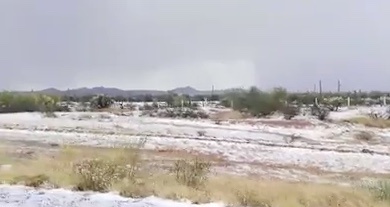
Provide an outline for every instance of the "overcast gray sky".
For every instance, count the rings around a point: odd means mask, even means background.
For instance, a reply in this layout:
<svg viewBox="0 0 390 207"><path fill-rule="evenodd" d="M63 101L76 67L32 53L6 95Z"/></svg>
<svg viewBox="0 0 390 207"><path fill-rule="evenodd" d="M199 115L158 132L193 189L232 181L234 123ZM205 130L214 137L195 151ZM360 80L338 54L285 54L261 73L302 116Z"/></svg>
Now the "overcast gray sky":
<svg viewBox="0 0 390 207"><path fill-rule="evenodd" d="M54 87L62 89L80 87L106 86L127 89L171 89L175 87L189 85L199 89L210 89L212 84L217 89L235 87L247 87L253 85L266 89L276 86L282 86L292 90L311 90L315 82L322 78L324 90L336 90L337 79L342 80L342 89L383 90L390 90L390 0L236 0L163 0L159 1L137 0L0 0L0 89L24 90Z"/></svg>

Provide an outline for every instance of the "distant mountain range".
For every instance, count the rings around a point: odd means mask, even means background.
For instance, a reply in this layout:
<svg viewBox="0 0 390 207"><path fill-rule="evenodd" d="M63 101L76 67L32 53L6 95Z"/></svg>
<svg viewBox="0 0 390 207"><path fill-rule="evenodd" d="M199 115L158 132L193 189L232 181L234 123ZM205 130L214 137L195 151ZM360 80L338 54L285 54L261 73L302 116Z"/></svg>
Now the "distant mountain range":
<svg viewBox="0 0 390 207"><path fill-rule="evenodd" d="M49 88L42 90L33 92L40 93L50 95L62 96L66 95L71 96L78 96L76 97L84 96L100 94L104 94L110 96L117 96L130 97L144 95L150 95L155 96L162 95L170 93L182 94L186 94L191 96L202 95L211 95L212 93L217 94L222 94L231 91L235 89L219 90L215 90L214 92L210 91L201 91L191 87L187 86L188 87L182 87L176 88L172 90L167 91L157 90L124 90L116 88L97 87L89 88L81 88L65 90L59 90L55 88ZM30 93L27 91L23 91L23 93Z"/></svg>

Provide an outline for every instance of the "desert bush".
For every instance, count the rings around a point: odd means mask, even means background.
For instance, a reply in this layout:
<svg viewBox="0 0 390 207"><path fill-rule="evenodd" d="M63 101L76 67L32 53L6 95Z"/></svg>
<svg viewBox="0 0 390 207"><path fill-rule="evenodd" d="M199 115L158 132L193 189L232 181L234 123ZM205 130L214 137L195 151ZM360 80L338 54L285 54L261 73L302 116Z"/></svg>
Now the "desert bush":
<svg viewBox="0 0 390 207"><path fill-rule="evenodd" d="M12 183L17 184L22 184L30 187L34 187L36 188L41 186L44 184L49 182L49 178L48 176L43 174L38 174L40 175L28 176L19 176L14 178L12 182Z"/></svg>
<svg viewBox="0 0 390 207"><path fill-rule="evenodd" d="M108 108L114 103L112 99L109 97L105 95L100 94L100 95L95 96L91 98L90 103L91 108L96 109L101 109Z"/></svg>
<svg viewBox="0 0 390 207"><path fill-rule="evenodd" d="M151 106L152 106L153 109L158 109L159 108L159 104L155 101L154 101Z"/></svg>
<svg viewBox="0 0 390 207"><path fill-rule="evenodd" d="M272 203L267 200L263 199L259 197L259 193L255 191L251 190L245 190L245 189L236 192L236 198L239 204L244 207L272 207Z"/></svg>
<svg viewBox="0 0 390 207"><path fill-rule="evenodd" d="M354 135L354 138L358 140L365 141L369 141L373 139L374 138L374 134L370 132L364 131L358 131L360 132L356 132Z"/></svg>
<svg viewBox="0 0 390 207"><path fill-rule="evenodd" d="M104 120L104 119L108 119L109 120L113 118L109 115L111 114L99 114L98 118Z"/></svg>
<svg viewBox="0 0 390 207"><path fill-rule="evenodd" d="M0 113L4 113L27 112L51 112L55 111L59 109L58 104L59 98L53 96L49 96L40 94L20 94L8 92L2 92L0 95Z"/></svg>
<svg viewBox="0 0 390 207"><path fill-rule="evenodd" d="M374 119L378 119L379 117L378 113L373 111L372 111L368 114L369 118Z"/></svg>
<svg viewBox="0 0 390 207"><path fill-rule="evenodd" d="M122 151L116 158L115 162L126 166L126 171L127 169L126 175L128 179L133 180L134 180L138 172L140 171L142 163L141 154L141 148L143 148L147 140L148 139L144 138L139 140L138 141L138 142L129 146L125 147Z"/></svg>
<svg viewBox="0 0 390 207"><path fill-rule="evenodd" d="M377 199L390 202L390 181L388 180L378 180L380 181L375 181L371 183L367 184L363 184L362 187L368 189Z"/></svg>
<svg viewBox="0 0 390 207"><path fill-rule="evenodd" d="M190 108L193 109L197 109L199 106L199 104L195 102L191 102Z"/></svg>
<svg viewBox="0 0 390 207"><path fill-rule="evenodd" d="M43 112L52 112L57 111L61 108L58 103L59 102L59 98L51 96L43 95L37 95L36 97L37 103L40 108L40 111Z"/></svg>
<svg viewBox="0 0 390 207"><path fill-rule="evenodd" d="M196 118L198 117L196 112L195 111L190 109L185 109L187 110L181 110L181 112L180 116L183 118Z"/></svg>
<svg viewBox="0 0 390 207"><path fill-rule="evenodd" d="M198 110L194 110L189 108L167 108L163 110L157 110L152 113L150 111L142 114L144 116L154 116L168 118L184 118L201 119L205 119L209 118L209 116L206 112Z"/></svg>
<svg viewBox="0 0 390 207"><path fill-rule="evenodd" d="M80 102L79 104L75 105L75 111L80 112L85 112L90 111L91 107L91 104L88 102Z"/></svg>
<svg viewBox="0 0 390 207"><path fill-rule="evenodd" d="M33 96L27 95L23 96L18 94L7 92L2 92L0 95L0 109L2 113L24 112L28 112L39 111L40 108L35 97Z"/></svg>
<svg viewBox="0 0 390 207"><path fill-rule="evenodd" d="M322 108L319 112L319 114L317 116L319 120L323 121L327 119L329 115L329 110L323 109Z"/></svg>
<svg viewBox="0 0 390 207"><path fill-rule="evenodd" d="M74 164L73 169L74 173L78 176L78 182L76 188L78 190L85 191L89 190L103 192L108 190L112 185L114 183L125 177L126 169L122 166L121 166L116 163L110 161L99 159L86 159Z"/></svg>
<svg viewBox="0 0 390 207"><path fill-rule="evenodd" d="M254 116L266 116L271 114L277 111L282 109L285 105L287 94L286 90L280 88L276 88L269 92L265 92L260 90L253 86L248 92L242 92L229 94L226 102L228 99L233 102L233 109L243 112L248 112Z"/></svg>
<svg viewBox="0 0 390 207"><path fill-rule="evenodd" d="M224 107L229 108L234 107L232 105L232 101L226 98L224 98L220 101L219 105Z"/></svg>
<svg viewBox="0 0 390 207"><path fill-rule="evenodd" d="M124 186L120 191L120 195L125 197L136 198L143 198L154 195L155 193L154 189L144 183L132 183Z"/></svg>
<svg viewBox="0 0 390 207"><path fill-rule="evenodd" d="M197 118L204 119L208 119L210 117L209 114L205 113L207 112L201 111L197 111Z"/></svg>
<svg viewBox="0 0 390 207"><path fill-rule="evenodd" d="M381 128L390 128L390 120L379 118L361 117L356 117L347 120L343 120L346 122L356 124L361 124L368 127Z"/></svg>
<svg viewBox="0 0 390 207"><path fill-rule="evenodd" d="M327 119L329 115L330 110L324 107L321 107L317 105L313 105L315 106L311 107L311 113L312 115L317 117L319 120L323 121Z"/></svg>
<svg viewBox="0 0 390 207"><path fill-rule="evenodd" d="M130 110L136 110L136 105L131 103L127 104L126 107Z"/></svg>
<svg viewBox="0 0 390 207"><path fill-rule="evenodd" d="M331 98L323 102L326 102L324 103L327 108L331 111L338 111L339 107L342 105L342 101L343 101L341 98L337 97L333 98Z"/></svg>
<svg viewBox="0 0 390 207"><path fill-rule="evenodd" d="M133 181L136 175L140 169L141 161L140 149L145 143L147 139L142 139L138 142L123 149L118 149L118 153L111 159L84 159L80 161L73 164L73 172L77 179L77 184L75 188L82 191L90 190L103 192L108 190L112 185L121 180L125 179Z"/></svg>
<svg viewBox="0 0 390 207"><path fill-rule="evenodd" d="M309 105L314 103L315 101L316 95L312 93L305 93L301 94L291 93L292 94L288 94L286 99L289 103L293 103L301 105Z"/></svg>
<svg viewBox="0 0 390 207"><path fill-rule="evenodd" d="M200 131L197 131L198 136L205 136L206 135L206 131L202 130L198 130Z"/></svg>
<svg viewBox="0 0 390 207"><path fill-rule="evenodd" d="M60 104L56 107L55 111L66 112L70 112L71 110L70 105L71 107L71 103L62 104L64 103Z"/></svg>
<svg viewBox="0 0 390 207"><path fill-rule="evenodd" d="M48 111L47 112L43 112L44 117L51 118L57 118L57 116L54 112Z"/></svg>
<svg viewBox="0 0 390 207"><path fill-rule="evenodd" d="M281 111L283 114L285 119L290 120L294 117L298 115L299 115L300 110L299 108L294 106L289 105L284 107L281 110Z"/></svg>
<svg viewBox="0 0 390 207"><path fill-rule="evenodd" d="M145 103L144 103L143 107L139 109L141 110L150 111L155 109L155 107L153 107L153 105Z"/></svg>
<svg viewBox="0 0 390 207"><path fill-rule="evenodd" d="M179 160L175 162L173 167L171 168L171 172L174 173L177 182L178 182L189 187L196 188L200 187L201 186L206 182L208 178L208 174L210 171L211 163L209 162L203 161L197 158L191 161L185 160Z"/></svg>

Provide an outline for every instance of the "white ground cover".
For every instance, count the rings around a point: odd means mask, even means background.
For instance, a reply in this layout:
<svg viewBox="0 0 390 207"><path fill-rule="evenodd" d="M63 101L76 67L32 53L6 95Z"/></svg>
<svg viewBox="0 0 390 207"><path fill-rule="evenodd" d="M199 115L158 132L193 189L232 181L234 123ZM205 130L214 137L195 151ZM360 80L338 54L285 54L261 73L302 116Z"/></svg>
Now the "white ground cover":
<svg viewBox="0 0 390 207"><path fill-rule="evenodd" d="M39 190L22 186L18 186L0 185L0 206L3 207L223 207L224 205L219 203L215 203L199 205L195 205L188 202L178 202L162 199L155 197L150 197L142 199L134 199L124 198L113 193L96 193L74 192L62 189L46 190Z"/></svg>
<svg viewBox="0 0 390 207"><path fill-rule="evenodd" d="M243 165L253 163L258 163L266 165L272 165L293 166L297 168L315 167L323 171L338 172L385 173L390 172L390 160L388 143L390 136L390 130L369 129L359 126L326 123L302 128L281 127L262 124L251 125L246 123L217 125L209 119L200 121L172 119L119 116L107 113L59 113L57 118L45 118L39 113L0 114L0 131L3 139L16 140L31 140L49 143L89 145L94 146L115 146L133 143L139 138L147 137L146 147L150 149L163 148L190 150L208 154L220 155L230 163ZM353 134L360 130L370 130L376 133L377 142L370 144L353 139ZM342 113L347 117L362 114L366 108L332 113L331 117L342 119ZM292 136L299 136L293 143L285 142ZM364 149L372 150L373 154L360 152Z"/></svg>
<svg viewBox="0 0 390 207"><path fill-rule="evenodd" d="M74 112L72 113L58 113L58 118L46 118L38 113L0 114L0 140L37 141L44 143L52 143L97 146L121 146L135 142L140 138L147 138L146 148L153 149L167 148L193 151L222 156L229 165L215 167L220 170L232 173L258 173L265 176L297 180L307 180L319 182L320 178L301 169L312 167L332 173L390 173L390 151L388 145L390 138L390 130L371 129L360 126L346 124L324 123L305 117L296 117L301 120L308 120L314 124L300 128L274 126L260 123L250 124L243 121L236 124L225 122L219 125L210 120L195 121L190 120L118 116L108 113ZM38 190L21 186L0 185L0 207L7 207L139 207L143 206L156 207L223 207L223 204L194 205L187 202L176 202L153 197L142 199L130 199L121 197L113 193L102 194L98 193L72 192L64 189L46 190ZM359 108L355 109L343 109L339 112L330 113L331 120L339 120L346 119L356 116L364 116L372 110L385 110L382 108ZM375 135L375 142L367 143L354 139L353 134L358 130L372 131ZM263 167L270 166L290 166L281 168L273 168ZM361 153L363 149L370 149L372 153ZM287 141L293 136L298 138L292 142ZM249 120L253 121L265 121L263 120Z"/></svg>

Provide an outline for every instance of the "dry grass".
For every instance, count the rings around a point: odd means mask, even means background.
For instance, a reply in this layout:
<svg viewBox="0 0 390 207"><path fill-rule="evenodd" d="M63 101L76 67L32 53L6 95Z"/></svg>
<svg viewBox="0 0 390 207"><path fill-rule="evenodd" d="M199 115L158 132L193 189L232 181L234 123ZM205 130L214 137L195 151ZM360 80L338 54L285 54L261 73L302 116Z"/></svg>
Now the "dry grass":
<svg viewBox="0 0 390 207"><path fill-rule="evenodd" d="M212 114L210 118L213 120L223 121L228 120L241 119L246 118L246 116L240 112L236 111L222 111L214 114Z"/></svg>
<svg viewBox="0 0 390 207"><path fill-rule="evenodd" d="M352 118L347 120L343 120L346 122L356 124L360 124L368 127L383 128L390 128L390 120L388 120L380 118L375 119L367 117L355 117L357 118Z"/></svg>
<svg viewBox="0 0 390 207"><path fill-rule="evenodd" d="M235 205L261 207L381 207L389 206L369 191L363 188L352 188L330 185L310 184L263 180L245 177L221 175L217 176L208 176L208 180L203 178L208 171L207 162L197 160L190 162L183 160L172 166L178 174L168 172L161 169L144 169L135 167L143 164L136 149L114 149L79 147L65 147L57 154L53 156L39 156L33 159L12 159L5 153L0 153L0 160L12 165L12 168L6 171L0 171L0 179L13 183L18 182L24 179L25 183L32 180L31 185L35 187L47 182L64 187L73 188L83 182L100 182L101 178L89 180L89 175L108 177L118 172L115 167L122 166L131 166L135 168L126 168L125 174L120 174L116 179L110 180L108 184L99 189L119 190L123 196L144 197L152 195L172 199L188 199L195 203L203 203L213 201L222 201ZM84 163L90 166L82 169L96 170L103 173L87 172L83 174L87 179L80 179L80 173L73 168L79 163L90 159L102 161L97 163ZM193 178L190 176L197 176L202 175L202 185L192 185ZM203 167L207 170L198 173L190 173ZM181 167L186 169L180 171ZM84 190L91 188L87 186Z"/></svg>

